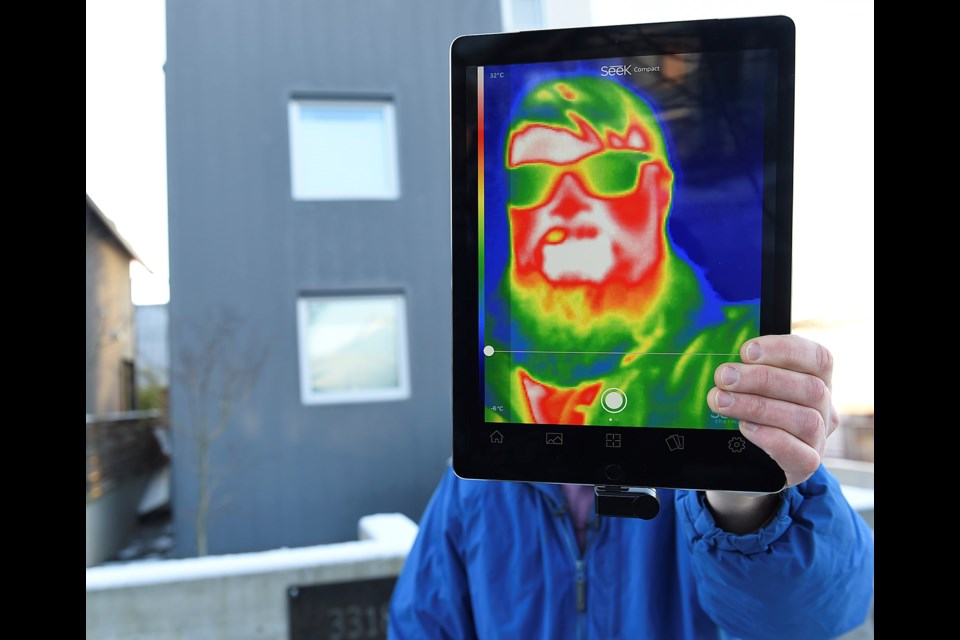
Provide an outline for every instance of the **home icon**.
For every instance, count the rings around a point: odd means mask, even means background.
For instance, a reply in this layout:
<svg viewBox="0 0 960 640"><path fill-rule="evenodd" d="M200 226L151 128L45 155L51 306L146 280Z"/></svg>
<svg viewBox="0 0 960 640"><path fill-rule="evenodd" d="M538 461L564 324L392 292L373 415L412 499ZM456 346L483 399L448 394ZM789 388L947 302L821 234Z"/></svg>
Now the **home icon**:
<svg viewBox="0 0 960 640"><path fill-rule="evenodd" d="M494 431L490 436L491 443L499 444L503 442L503 435L498 431Z"/></svg>

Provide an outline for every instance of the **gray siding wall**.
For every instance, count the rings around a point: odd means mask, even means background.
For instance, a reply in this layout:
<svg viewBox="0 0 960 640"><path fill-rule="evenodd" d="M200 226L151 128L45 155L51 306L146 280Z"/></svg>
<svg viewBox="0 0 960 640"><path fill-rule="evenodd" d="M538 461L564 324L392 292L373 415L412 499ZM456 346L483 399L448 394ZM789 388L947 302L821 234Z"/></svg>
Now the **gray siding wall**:
<svg viewBox="0 0 960 640"><path fill-rule="evenodd" d="M355 2L168 0L166 73L171 297L169 308L171 368L183 365L177 356L196 339L190 324L227 308L243 319L242 340L266 345L267 357L250 398L239 405L213 455L217 486L209 534L209 553L228 553L355 539L358 518L376 512L402 512L417 521L450 455L450 329L448 71L449 44L457 35L499 30L499 0L433 1L359 0ZM364 404L302 405L299 395L296 301L302 293L403 292L406 298L412 396L407 400ZM291 198L287 108L291 97L391 98L396 108L401 196L396 201L296 202ZM197 502L196 456L188 438L175 432L173 500L178 555L195 554L193 531ZM174 376L170 393L173 426L187 423L186 394Z"/></svg>

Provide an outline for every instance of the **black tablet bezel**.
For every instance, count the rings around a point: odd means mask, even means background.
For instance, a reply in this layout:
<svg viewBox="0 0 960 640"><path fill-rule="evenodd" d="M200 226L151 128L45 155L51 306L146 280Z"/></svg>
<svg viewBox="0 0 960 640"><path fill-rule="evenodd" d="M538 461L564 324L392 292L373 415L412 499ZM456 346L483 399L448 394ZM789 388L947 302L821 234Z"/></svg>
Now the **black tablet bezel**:
<svg viewBox="0 0 960 640"><path fill-rule="evenodd" d="M795 29L792 20L782 16L577 28L461 36L452 42L450 54L451 148L452 315L453 333L452 353L453 469L462 478L584 484L609 484L706 490L778 491L786 484L782 469L765 453L753 444L730 446L738 431L721 429L681 429L687 443L681 457L664 446L665 429L644 427L614 429L622 441L617 448L606 447L604 427L485 422L478 357L478 316L477 145L476 72L467 72L478 66L750 49L776 50L775 111L766 124L763 203L760 334L789 334L793 177ZM546 444L547 433L562 433L563 446Z"/></svg>

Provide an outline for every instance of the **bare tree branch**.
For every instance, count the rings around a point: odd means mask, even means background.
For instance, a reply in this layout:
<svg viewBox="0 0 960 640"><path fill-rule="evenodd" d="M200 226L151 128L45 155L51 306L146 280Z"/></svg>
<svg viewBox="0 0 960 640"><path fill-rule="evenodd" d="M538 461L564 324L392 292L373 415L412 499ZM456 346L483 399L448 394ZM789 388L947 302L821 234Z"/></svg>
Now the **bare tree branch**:
<svg viewBox="0 0 960 640"><path fill-rule="evenodd" d="M198 557L208 554L207 536L212 513L218 505L230 500L221 496L214 500L217 482L211 464L212 450L231 426L231 419L237 406L246 400L254 388L267 355L266 348L258 340L242 332L243 319L231 310L220 309L215 315L199 323L186 337L186 346L180 350L177 360L171 371L171 377L178 380L186 397L188 425L172 425L175 432L188 436L195 447L198 495L195 532Z"/></svg>

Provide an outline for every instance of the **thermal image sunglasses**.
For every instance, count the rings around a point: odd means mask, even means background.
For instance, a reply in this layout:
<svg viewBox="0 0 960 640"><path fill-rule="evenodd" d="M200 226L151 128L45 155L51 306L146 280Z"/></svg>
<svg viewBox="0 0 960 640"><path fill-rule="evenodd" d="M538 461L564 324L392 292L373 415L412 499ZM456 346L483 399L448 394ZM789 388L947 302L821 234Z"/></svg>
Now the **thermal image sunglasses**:
<svg viewBox="0 0 960 640"><path fill-rule="evenodd" d="M542 204L553 190L561 177L567 174L574 174L580 177L585 187L591 195L602 198L619 197L634 191L638 184L641 165L654 159L652 155L639 151L626 150L622 151L607 151L592 155L570 164L528 163L508 168L509 188L508 202L512 207L527 208Z"/></svg>

